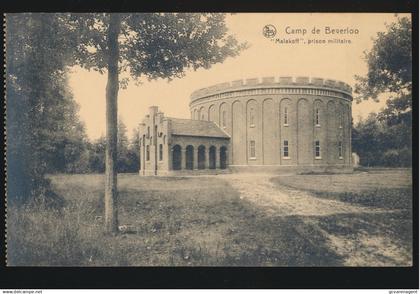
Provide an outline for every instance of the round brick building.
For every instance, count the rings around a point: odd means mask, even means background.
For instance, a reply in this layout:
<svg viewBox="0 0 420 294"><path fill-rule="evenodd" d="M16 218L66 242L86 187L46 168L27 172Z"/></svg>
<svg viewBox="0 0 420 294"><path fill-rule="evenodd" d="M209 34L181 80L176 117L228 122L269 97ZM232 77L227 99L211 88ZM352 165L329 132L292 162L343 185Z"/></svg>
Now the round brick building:
<svg viewBox="0 0 420 294"><path fill-rule="evenodd" d="M296 168L306 170L322 170L326 171L347 170L352 168L351 155L351 118L352 88L347 84L342 82L317 78L299 77L295 78L287 77L273 78L269 78L240 80L216 85L192 92L190 105L191 115L192 120L212 121L230 136L229 151L229 165L231 169L237 169L261 166L271 166L275 168Z"/></svg>

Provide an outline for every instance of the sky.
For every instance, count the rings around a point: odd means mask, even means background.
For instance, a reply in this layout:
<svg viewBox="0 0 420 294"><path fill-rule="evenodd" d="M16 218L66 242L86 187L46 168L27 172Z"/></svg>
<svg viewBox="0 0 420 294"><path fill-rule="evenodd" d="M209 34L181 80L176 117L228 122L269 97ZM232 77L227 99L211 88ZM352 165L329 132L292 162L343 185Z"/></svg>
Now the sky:
<svg viewBox="0 0 420 294"><path fill-rule="evenodd" d="M140 85L130 82L127 88L119 90L118 105L119 116L127 126L130 138L133 130L147 113L149 106L157 105L166 116L184 118L190 118L189 102L191 93L195 90L215 84L241 79L260 77L300 76L319 77L343 81L354 87L356 75L366 75L367 69L363 52L372 49L373 40L379 31L386 31L386 25L395 21L397 16L391 13L385 14L364 13L360 14L350 13L240 13L226 16L226 23L230 34L234 35L239 42L248 42L249 48L241 52L239 56L226 59L223 63L214 65L209 69L187 70L185 77L169 81L165 80L145 81ZM105 134L105 91L107 76L77 67L72 67L69 81L75 100L80 106L79 116L85 124L88 137L93 140ZM365 101L359 104L353 101L352 114L355 122L373 112L378 112L385 104L385 98L378 103L373 101ZM276 37L268 38L263 35L263 27L270 24L276 28ZM326 27L337 30L341 28L342 34L327 34ZM319 42L340 39L343 43L323 44ZM299 39L299 43L289 44L280 41ZM315 34L311 33L314 27L320 31ZM399 17L408 15L398 14Z"/></svg>

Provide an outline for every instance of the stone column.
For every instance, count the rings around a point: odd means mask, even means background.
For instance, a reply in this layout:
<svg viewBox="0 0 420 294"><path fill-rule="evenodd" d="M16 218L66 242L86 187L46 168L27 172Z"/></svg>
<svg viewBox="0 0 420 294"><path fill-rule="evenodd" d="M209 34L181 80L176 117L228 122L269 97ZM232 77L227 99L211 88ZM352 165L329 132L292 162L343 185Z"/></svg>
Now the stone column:
<svg viewBox="0 0 420 294"><path fill-rule="evenodd" d="M195 145L194 147L193 158L194 158L193 167L194 170L197 170L198 168L198 147L197 149Z"/></svg>
<svg viewBox="0 0 420 294"><path fill-rule="evenodd" d="M172 145L168 144L168 170L173 170L173 161L172 159L173 149Z"/></svg>
<svg viewBox="0 0 420 294"><path fill-rule="evenodd" d="M142 144L142 162L141 160L142 168L142 174L145 175L146 161L145 154L146 154L145 150L146 146L144 140L142 142L143 146Z"/></svg>
<svg viewBox="0 0 420 294"><path fill-rule="evenodd" d="M184 161L185 155L183 153L183 149L181 146L180 151L180 160L181 170L183 169L184 165Z"/></svg>
<svg viewBox="0 0 420 294"><path fill-rule="evenodd" d="M230 158L229 154L230 156L229 149L228 147L226 150L226 162L225 166L226 164L226 169L228 169L230 165L230 160L229 162Z"/></svg>
<svg viewBox="0 0 420 294"><path fill-rule="evenodd" d="M186 169L187 159L186 152L186 148L182 147L181 148L181 169L184 170Z"/></svg>
<svg viewBox="0 0 420 294"><path fill-rule="evenodd" d="M215 155L216 163L216 169L220 169L220 147L216 147L216 157Z"/></svg>
<svg viewBox="0 0 420 294"><path fill-rule="evenodd" d="M209 169L210 165L209 164L210 153L210 149L206 147L204 154L205 154L205 164L204 168L207 169Z"/></svg>

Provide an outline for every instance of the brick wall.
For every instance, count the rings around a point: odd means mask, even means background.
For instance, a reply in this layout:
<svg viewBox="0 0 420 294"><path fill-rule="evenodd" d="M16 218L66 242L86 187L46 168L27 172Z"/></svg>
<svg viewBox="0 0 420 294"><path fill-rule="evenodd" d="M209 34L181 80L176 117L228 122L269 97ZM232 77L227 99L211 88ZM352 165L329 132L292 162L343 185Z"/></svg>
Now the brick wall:
<svg viewBox="0 0 420 294"><path fill-rule="evenodd" d="M222 87L209 88L200 90L201 97L196 93L192 95L191 112L200 110L208 114L205 119L213 121L221 126L223 110L227 112L225 131L231 136L230 153L230 165L234 166L261 165L339 165L351 165L351 107L352 99L350 86L341 82L316 78L311 79L304 77L296 78L284 77L276 81L270 78L265 78L259 83L257 79L233 82L229 88L225 83ZM320 157L315 159L315 144L316 140L320 141ZM283 155L284 140L288 141L289 155L286 159ZM250 157L250 141L255 141L255 158ZM338 155L338 145L341 140L343 148L342 159ZM288 125L284 124L284 110L287 106L288 112ZM251 108L253 112L254 125L251 125ZM318 125L316 125L316 109L318 109Z"/></svg>

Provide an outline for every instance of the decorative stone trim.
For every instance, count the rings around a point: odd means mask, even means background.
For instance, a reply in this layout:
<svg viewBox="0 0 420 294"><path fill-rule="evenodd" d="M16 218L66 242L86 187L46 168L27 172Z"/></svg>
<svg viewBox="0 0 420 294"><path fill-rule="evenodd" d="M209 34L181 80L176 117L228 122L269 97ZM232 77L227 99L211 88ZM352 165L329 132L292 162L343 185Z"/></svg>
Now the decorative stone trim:
<svg viewBox="0 0 420 294"><path fill-rule="evenodd" d="M238 80L226 83L223 83L200 89L191 94L191 103L197 100L205 98L224 98L248 95L269 94L303 94L318 95L345 98L352 101L352 90L351 86L343 82L329 79L302 77L279 77L277 80L276 77L263 77L262 79L256 78L242 80Z"/></svg>

